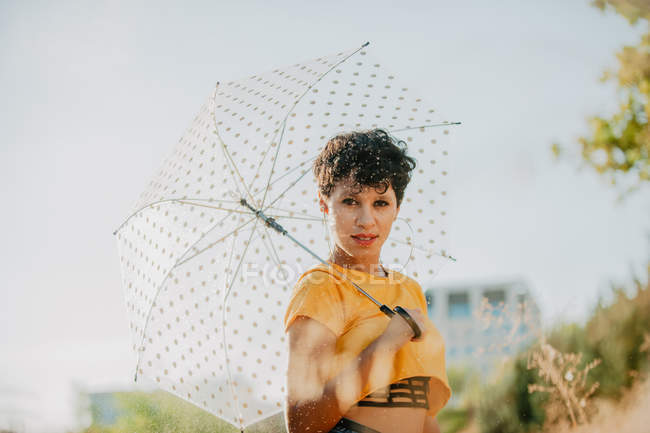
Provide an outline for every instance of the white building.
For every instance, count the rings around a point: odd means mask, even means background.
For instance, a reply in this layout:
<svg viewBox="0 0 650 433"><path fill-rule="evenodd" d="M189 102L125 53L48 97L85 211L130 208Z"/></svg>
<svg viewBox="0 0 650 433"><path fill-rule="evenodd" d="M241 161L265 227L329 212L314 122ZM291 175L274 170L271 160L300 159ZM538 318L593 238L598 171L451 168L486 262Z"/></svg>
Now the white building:
<svg viewBox="0 0 650 433"><path fill-rule="evenodd" d="M445 341L447 366L470 366L480 372L482 376L489 374L497 362L503 360L504 356L516 353L535 338L537 330L541 329L539 309L532 293L523 280L491 283L462 284L431 288L425 291L429 316L441 333Z"/></svg>

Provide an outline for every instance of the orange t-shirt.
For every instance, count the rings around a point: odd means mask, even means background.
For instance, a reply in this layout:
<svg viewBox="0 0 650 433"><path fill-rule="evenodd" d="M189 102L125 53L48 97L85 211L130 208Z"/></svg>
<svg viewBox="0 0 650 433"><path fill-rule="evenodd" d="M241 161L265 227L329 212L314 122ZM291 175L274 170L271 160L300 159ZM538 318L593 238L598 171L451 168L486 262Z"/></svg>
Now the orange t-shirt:
<svg viewBox="0 0 650 433"><path fill-rule="evenodd" d="M427 310L426 301L418 282L398 272L389 271L389 277L377 277L361 271L346 269L337 265L328 266L321 264L305 272L299 279L294 288L285 317L285 332L298 316L305 316L317 321L331 330L336 336L336 361L329 375L328 380L335 376L370 344L385 331L389 321L376 305L360 292L345 278L340 276L336 271L344 274L377 300L392 308L398 305L410 309L419 309L426 315ZM374 391L405 378L416 376L431 377L428 396L429 407L427 414L434 417L450 398L451 392L446 375L443 338L432 322L427 318L426 324L429 331L421 341L406 343L396 354L391 371L373 376L366 387L360 391L357 401Z"/></svg>

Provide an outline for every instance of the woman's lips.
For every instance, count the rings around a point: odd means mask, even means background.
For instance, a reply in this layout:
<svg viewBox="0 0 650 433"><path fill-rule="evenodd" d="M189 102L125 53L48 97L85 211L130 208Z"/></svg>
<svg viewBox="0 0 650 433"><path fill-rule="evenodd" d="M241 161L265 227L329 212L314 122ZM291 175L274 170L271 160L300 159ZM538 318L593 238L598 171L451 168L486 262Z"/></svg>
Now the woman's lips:
<svg viewBox="0 0 650 433"><path fill-rule="evenodd" d="M377 238L377 235L369 235L357 236L353 235L351 236L359 245L364 246L368 246L375 242Z"/></svg>

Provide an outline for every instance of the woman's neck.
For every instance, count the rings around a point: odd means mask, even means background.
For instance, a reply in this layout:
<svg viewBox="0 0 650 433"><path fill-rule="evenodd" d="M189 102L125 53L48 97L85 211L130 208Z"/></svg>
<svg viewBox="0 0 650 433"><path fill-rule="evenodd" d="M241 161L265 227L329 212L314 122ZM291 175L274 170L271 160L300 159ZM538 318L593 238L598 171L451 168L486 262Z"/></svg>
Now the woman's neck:
<svg viewBox="0 0 650 433"><path fill-rule="evenodd" d="M359 260L356 258L347 254L338 248L335 248L335 250L330 256L329 261L334 263L342 267L368 273L375 276L386 277L387 275L383 267L379 262L379 257L371 258L368 260Z"/></svg>

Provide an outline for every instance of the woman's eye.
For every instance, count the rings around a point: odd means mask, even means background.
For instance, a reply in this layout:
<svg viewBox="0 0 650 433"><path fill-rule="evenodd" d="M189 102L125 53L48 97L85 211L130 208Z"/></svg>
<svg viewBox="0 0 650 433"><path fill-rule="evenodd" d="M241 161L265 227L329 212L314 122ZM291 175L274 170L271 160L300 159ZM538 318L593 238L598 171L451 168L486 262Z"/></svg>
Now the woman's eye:
<svg viewBox="0 0 650 433"><path fill-rule="evenodd" d="M353 199L349 198L346 198L341 201L345 204L351 205L356 203L357 202Z"/></svg>
<svg viewBox="0 0 650 433"><path fill-rule="evenodd" d="M379 206L385 206L389 204L385 201L383 200L379 200L374 203Z"/></svg>

